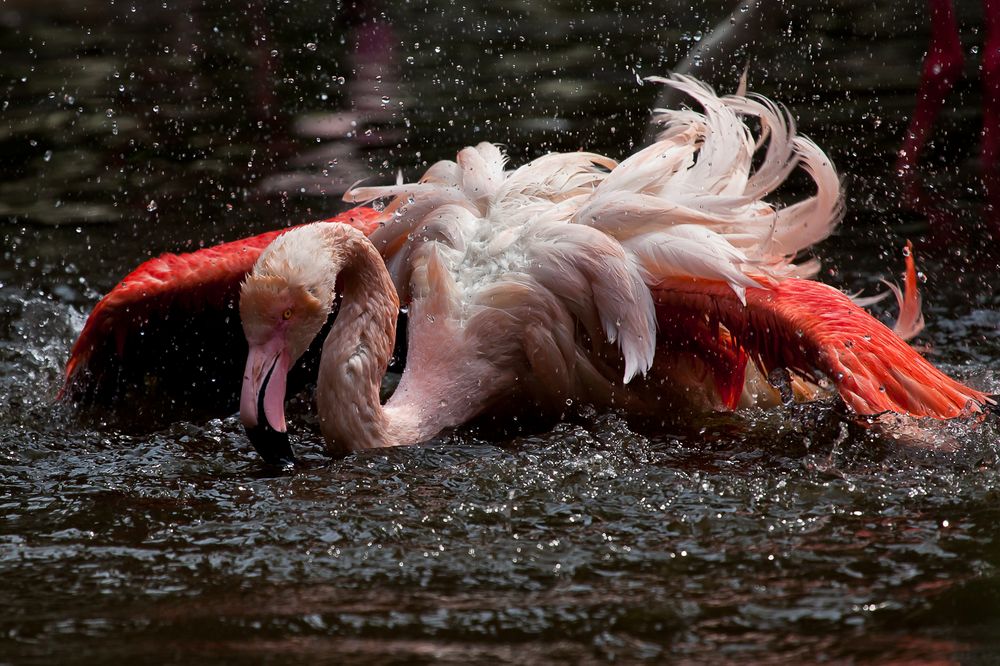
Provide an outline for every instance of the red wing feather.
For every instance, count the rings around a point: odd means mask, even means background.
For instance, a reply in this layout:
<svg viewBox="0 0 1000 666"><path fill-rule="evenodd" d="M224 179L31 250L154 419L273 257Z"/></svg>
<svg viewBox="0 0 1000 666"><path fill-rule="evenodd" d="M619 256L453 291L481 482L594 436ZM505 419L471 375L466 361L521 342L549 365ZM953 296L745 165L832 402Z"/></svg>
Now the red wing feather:
<svg viewBox="0 0 1000 666"><path fill-rule="evenodd" d="M697 309L695 301L691 302L692 307L673 305L673 301L664 300L657 313L657 359L662 360L692 355L701 362L713 381L721 406L730 409L736 409L742 393L748 357L746 352L732 335L707 319L704 312ZM668 362L664 373L674 381L679 381L675 368ZM693 380L698 386L704 382L705 376L698 376Z"/></svg>
<svg viewBox="0 0 1000 666"><path fill-rule="evenodd" d="M283 229L183 254L168 254L146 261L128 275L96 305L72 349L60 397L79 402L107 401L125 394L158 390L166 395L209 384L227 404L238 391L244 346L237 307L240 284L262 251ZM347 223L369 234L377 224L378 212L362 206L327 220ZM235 380L225 379L236 371ZM192 401L202 400L193 394Z"/></svg>
<svg viewBox="0 0 1000 666"><path fill-rule="evenodd" d="M765 372L781 366L814 380L823 374L834 382L845 403L860 414L871 414L889 411L920 417L948 418L979 411L993 401L985 394L965 386L936 369L902 339L835 288L805 279L788 279L772 287L748 288L744 306L725 282L673 278L660 284L654 291L660 321L670 335L677 336L683 329L720 331L719 324L728 330L734 344L756 360ZM729 378L722 370L712 368L722 396L730 395L737 374L742 382L742 368L734 363ZM717 347L725 347L721 337Z"/></svg>

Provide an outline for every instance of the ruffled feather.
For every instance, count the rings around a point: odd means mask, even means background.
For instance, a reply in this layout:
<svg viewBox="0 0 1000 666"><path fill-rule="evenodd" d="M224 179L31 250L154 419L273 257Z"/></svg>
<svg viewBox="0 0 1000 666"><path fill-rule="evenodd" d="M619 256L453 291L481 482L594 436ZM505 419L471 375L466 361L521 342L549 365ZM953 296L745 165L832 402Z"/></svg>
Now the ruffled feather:
<svg viewBox="0 0 1000 666"><path fill-rule="evenodd" d="M606 343L618 347L625 382L651 369L656 348L656 317L650 290L666 280L684 278L725 282L742 303L747 290L816 271L816 263L794 264L795 255L833 231L842 209L839 181L830 161L812 142L797 136L788 111L761 97L719 96L692 78L651 79L687 93L702 110L657 111L654 118L664 129L654 144L621 161L585 152L547 155L504 173L505 158L499 146L483 143L460 151L455 161L436 162L417 183L353 189L345 198L354 202L389 199L372 241L381 249L403 299L427 297L447 283L449 317L476 331L475 319L502 309L519 322L524 336L507 335L531 366L555 368L570 374L581 365L559 345L541 345L551 337L531 327L538 312L558 310L587 330L582 356L594 359ZM816 183L817 193L781 210L764 199L799 165ZM546 360L539 350L547 348L560 355ZM755 118L760 131L754 133L744 118ZM434 275L449 270L450 282Z"/></svg>

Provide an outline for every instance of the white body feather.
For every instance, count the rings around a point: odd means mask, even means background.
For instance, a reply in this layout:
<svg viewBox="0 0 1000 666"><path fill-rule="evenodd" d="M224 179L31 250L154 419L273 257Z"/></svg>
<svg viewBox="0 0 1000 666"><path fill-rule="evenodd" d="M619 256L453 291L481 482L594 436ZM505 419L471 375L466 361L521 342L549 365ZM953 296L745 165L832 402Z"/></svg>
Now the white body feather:
<svg viewBox="0 0 1000 666"><path fill-rule="evenodd" d="M384 212L384 226L369 237L385 258L402 301L411 303L410 349L452 347L476 351L498 369L487 393L509 392L525 377L533 394L547 400L570 394L592 399L613 394L617 380L629 381L653 367L656 341L656 320L650 288L665 278L683 276L726 281L742 301L747 287L815 273L815 263L794 264L796 255L831 233L843 212L839 180L828 158L814 143L797 135L786 111L759 97L720 97L693 79L679 76L655 80L690 95L704 110L657 111L654 120L664 127L656 142L621 162L590 153L549 154L507 173L503 152L489 142L461 150L455 162L443 161L432 166L418 183L356 188L344 197L354 203L392 197ZM816 184L816 194L782 209L765 200L796 166L802 166ZM448 356L439 354L426 364L410 358L407 373L424 378L463 371L449 366ZM751 116L761 128L757 137L743 120ZM767 145L759 165L753 168L754 154Z"/></svg>

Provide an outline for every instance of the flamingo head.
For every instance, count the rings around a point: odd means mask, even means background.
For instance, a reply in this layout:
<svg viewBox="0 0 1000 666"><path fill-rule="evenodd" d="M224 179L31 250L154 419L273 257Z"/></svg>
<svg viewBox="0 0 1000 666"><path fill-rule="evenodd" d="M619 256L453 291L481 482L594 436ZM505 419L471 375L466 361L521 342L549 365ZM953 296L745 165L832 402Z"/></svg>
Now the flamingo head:
<svg viewBox="0 0 1000 666"><path fill-rule="evenodd" d="M288 372L323 328L333 303L335 279L321 262L322 253L296 251L299 245L311 245L301 232L304 228L284 235L265 250L241 287L240 314L249 350L243 381L240 404L241 420L254 447L267 463L280 464L294 461L286 428L284 405Z"/></svg>

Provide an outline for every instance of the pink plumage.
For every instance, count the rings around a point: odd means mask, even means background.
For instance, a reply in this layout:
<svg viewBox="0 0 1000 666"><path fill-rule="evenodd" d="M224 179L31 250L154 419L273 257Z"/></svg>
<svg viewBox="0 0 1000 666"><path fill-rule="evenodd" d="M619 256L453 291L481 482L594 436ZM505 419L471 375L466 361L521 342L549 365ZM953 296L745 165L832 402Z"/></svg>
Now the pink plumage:
<svg viewBox="0 0 1000 666"><path fill-rule="evenodd" d="M339 296L339 314L324 344L317 391L322 431L332 451L411 444L497 408L552 409L570 399L644 412L671 409L733 408L746 401L745 380L750 369L788 368L802 381L828 374L849 406L862 414L888 410L940 419L978 411L991 399L939 373L894 334L836 290L808 280L818 269L816 262L796 262L799 253L831 233L843 212L838 174L821 149L797 134L788 113L771 101L751 96L720 97L693 79L677 76L657 81L689 94L704 110L658 111L654 119L664 127L656 142L621 162L592 153L550 154L510 171L500 147L485 142L459 151L456 160L436 163L415 183L356 188L344 197L352 202L387 201L381 213L366 213L363 233L340 224L316 223L291 230L260 253L242 288L241 315L250 346L241 407L242 419L265 458L288 456L283 413L284 374L317 336ZM396 309L401 302L409 306L408 360L397 391L383 407L378 400L378 385L393 349ZM767 199L797 167L814 181L816 193L782 208ZM911 258L899 330L913 334L921 324ZM756 118L757 136L743 120Z"/></svg>

